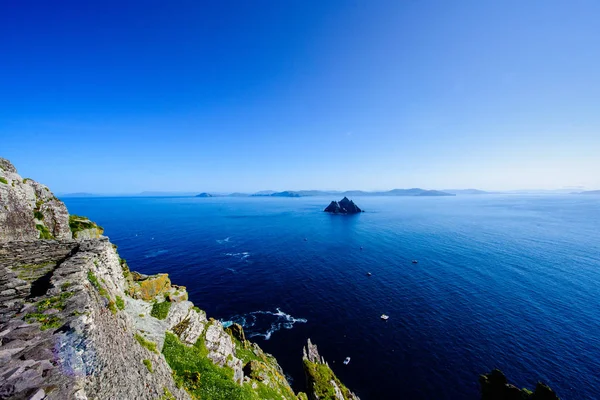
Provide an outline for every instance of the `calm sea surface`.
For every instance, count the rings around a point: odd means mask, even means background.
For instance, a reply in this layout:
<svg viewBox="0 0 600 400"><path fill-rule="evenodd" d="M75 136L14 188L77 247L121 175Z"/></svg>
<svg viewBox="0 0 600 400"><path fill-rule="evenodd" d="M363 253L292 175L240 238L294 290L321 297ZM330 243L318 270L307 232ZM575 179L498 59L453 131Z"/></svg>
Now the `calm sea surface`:
<svg viewBox="0 0 600 400"><path fill-rule="evenodd" d="M249 336L277 358L296 389L303 389L302 347L309 336L343 382L363 399L478 399L478 375L498 366L514 384L533 388L538 379L547 382L564 399L600 399L600 198L581 196L531 196L487 195L428 198L394 197L360 197L353 199L368 212L354 216L335 216L321 212L332 198L66 198L70 213L86 215L100 224L132 268L145 273L168 272L174 283L187 286L192 301L214 318L243 323ZM346 356L352 357L349 366L341 364ZM384 313L391 316L386 323L379 318Z"/></svg>

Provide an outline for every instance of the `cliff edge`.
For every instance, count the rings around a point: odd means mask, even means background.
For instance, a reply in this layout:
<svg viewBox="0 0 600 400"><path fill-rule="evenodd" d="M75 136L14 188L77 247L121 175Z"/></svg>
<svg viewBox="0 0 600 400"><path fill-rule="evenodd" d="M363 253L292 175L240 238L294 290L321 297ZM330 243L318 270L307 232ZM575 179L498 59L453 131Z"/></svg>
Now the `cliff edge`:
<svg viewBox="0 0 600 400"><path fill-rule="evenodd" d="M0 399L243 399L307 399L304 393L294 393L276 359L245 338L242 327L235 324L227 328L190 302L185 287L173 284L166 273L150 276L131 271L108 238L102 236L103 229L85 217L69 215L65 206L46 186L20 176L10 162L0 158L0 318Z"/></svg>

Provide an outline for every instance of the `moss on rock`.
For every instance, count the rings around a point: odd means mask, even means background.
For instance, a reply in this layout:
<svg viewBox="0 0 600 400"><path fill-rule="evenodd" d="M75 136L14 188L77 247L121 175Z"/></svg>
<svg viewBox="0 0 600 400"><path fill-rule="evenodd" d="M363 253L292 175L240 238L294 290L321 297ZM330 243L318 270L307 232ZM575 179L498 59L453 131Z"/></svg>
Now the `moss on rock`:
<svg viewBox="0 0 600 400"><path fill-rule="evenodd" d="M171 306L171 302L167 301L163 301L165 302L160 302L154 303L151 312L151 316L152 316L160 320L164 320L167 316Z"/></svg>

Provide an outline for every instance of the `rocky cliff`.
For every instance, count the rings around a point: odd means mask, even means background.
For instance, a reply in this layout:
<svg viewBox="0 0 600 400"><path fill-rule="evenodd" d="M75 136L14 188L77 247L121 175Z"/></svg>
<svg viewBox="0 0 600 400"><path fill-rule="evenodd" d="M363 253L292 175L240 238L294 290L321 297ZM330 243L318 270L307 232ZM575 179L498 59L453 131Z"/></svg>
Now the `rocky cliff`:
<svg viewBox="0 0 600 400"><path fill-rule="evenodd" d="M340 202L333 201L326 207L324 211L327 212L337 214L352 214L361 213L362 211L354 202L346 197L339 201Z"/></svg>
<svg viewBox="0 0 600 400"><path fill-rule="evenodd" d="M131 271L108 238L102 236L103 230L87 218L68 214L66 207L44 186L30 179L23 179L6 159L0 159L0 336L0 399L307 399L304 393L295 394L274 357L246 339L242 327L237 324L227 328L190 302L185 287L173 284L166 274L148 276Z"/></svg>

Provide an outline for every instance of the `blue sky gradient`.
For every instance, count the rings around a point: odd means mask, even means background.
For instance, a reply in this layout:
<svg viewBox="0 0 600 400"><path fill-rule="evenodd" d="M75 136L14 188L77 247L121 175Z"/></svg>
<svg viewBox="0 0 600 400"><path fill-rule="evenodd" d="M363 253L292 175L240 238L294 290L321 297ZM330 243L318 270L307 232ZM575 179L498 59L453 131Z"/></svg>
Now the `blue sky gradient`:
<svg viewBox="0 0 600 400"><path fill-rule="evenodd" d="M301 1L202 1L5 2L0 13L0 156L11 159L22 174L48 184L55 192L121 193L148 190L179 191L235 191L321 189L461 188L506 189L575 187L600 188L600 2L592 1Z"/></svg>

